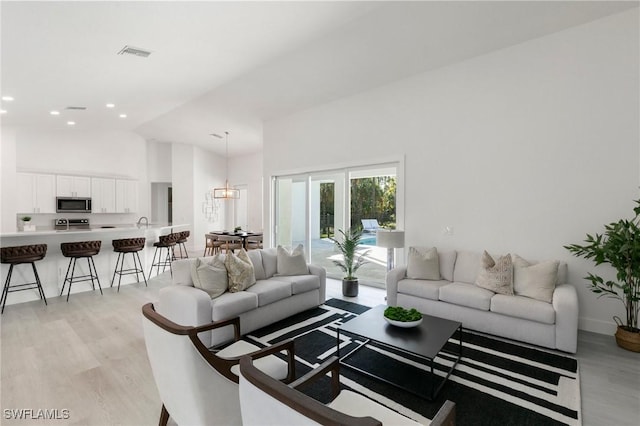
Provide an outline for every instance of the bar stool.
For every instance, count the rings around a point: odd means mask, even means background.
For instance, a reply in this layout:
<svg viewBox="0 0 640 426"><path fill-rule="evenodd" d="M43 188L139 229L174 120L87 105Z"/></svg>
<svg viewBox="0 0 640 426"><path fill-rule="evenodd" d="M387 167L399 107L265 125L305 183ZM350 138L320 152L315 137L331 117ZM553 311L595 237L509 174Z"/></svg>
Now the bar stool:
<svg viewBox="0 0 640 426"><path fill-rule="evenodd" d="M6 301L8 297L8 293L18 291L33 289L38 289L40 297L47 306L47 302L36 267L34 262L41 260L45 257L47 249L47 244L30 245L6 247L0 248L0 262L6 264L10 264L10 266L3 290L2 295L0 300L2 305L0 313L3 313ZM32 267L36 282L13 285L12 287L10 284L14 266L19 264L30 263Z"/></svg>
<svg viewBox="0 0 640 426"><path fill-rule="evenodd" d="M177 233L178 235L178 240L176 241L176 245L178 246L180 254L180 259L187 258L189 258L185 243L188 241L188 237L190 236L190 231L184 231ZM173 260L178 259L175 255L175 249L174 251L174 255ZM183 251L184 249L184 253L183 255Z"/></svg>
<svg viewBox="0 0 640 426"><path fill-rule="evenodd" d="M153 244L156 248L149 274L151 276L154 266L157 270L158 275L160 272L160 266L163 267L162 273L166 270L166 266L169 266L171 275L172 277L172 271L171 262L174 257L174 248L180 235L179 233L172 233L167 235L159 236L159 241ZM162 252L165 248L167 252L166 256L163 258ZM158 260L156 261L156 256Z"/></svg>
<svg viewBox="0 0 640 426"><path fill-rule="evenodd" d="M94 280L97 281L101 295L103 294L94 261L93 256L99 253L101 246L101 241L86 241L82 242L77 242L61 243L60 246L63 256L70 258L68 266L60 295L62 297L65 286L69 282L68 293L66 299L68 303L72 283L75 282L91 281L93 290L95 291L95 284ZM90 274L78 276L74 276L75 272L76 264L78 258L86 258ZM71 268L71 275L69 278L69 272Z"/></svg>
<svg viewBox="0 0 640 426"><path fill-rule="evenodd" d="M119 291L122 275L134 274L135 272L137 281L139 282L139 273L142 274L146 287L147 283L142 264L138 252L144 249L146 241L144 237L134 238L112 240L113 251L119 253L111 283L112 288L116 274L119 274L118 291ZM133 268L123 269L125 257L127 253L131 253L133 258L134 266Z"/></svg>

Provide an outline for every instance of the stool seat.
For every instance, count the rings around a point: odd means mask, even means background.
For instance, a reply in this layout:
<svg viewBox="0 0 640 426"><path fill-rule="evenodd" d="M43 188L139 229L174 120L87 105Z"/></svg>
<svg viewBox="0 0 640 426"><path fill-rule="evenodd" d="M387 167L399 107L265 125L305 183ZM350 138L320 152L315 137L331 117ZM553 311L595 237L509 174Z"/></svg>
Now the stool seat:
<svg viewBox="0 0 640 426"><path fill-rule="evenodd" d="M188 254L185 243L188 241L188 237L190 236L190 231L186 230L188 231L183 231L178 233L178 238L176 242L180 253L180 259L189 257ZM174 255L173 260L177 259L174 249ZM184 249L184 254L183 252Z"/></svg>
<svg viewBox="0 0 640 426"><path fill-rule="evenodd" d="M116 274L118 274L119 278L117 291L119 291L122 275L135 274L138 282L139 282L139 274L141 273L146 286L148 285L141 261L138 252L144 249L146 241L146 238L142 237L130 238L112 240L113 251L118 253L118 256L111 283L111 288L113 286ZM132 268L124 269L124 261L127 253L131 253L133 259L134 267Z"/></svg>
<svg viewBox="0 0 640 426"><path fill-rule="evenodd" d="M71 287L74 282L91 281L92 288L95 290L95 282L97 282L101 294L103 294L94 261L92 257L100 252L101 245L101 241L69 242L60 244L61 251L64 256L70 258L69 263L61 291L60 296L62 296L67 283L69 284L67 298L67 303L69 299ZM76 262L78 258L87 258L89 273L84 275L75 276ZM68 274L71 269L71 275Z"/></svg>
<svg viewBox="0 0 640 426"><path fill-rule="evenodd" d="M10 264L9 270L4 285L2 295L0 300L1 308L0 314L4 312L4 308L8 297L8 293L13 292L33 289L37 289L41 298L47 306L47 302L36 267L34 262L41 260L45 257L47 250L47 244L35 244L29 245L5 247L0 248L0 263ZM33 271L35 282L11 285L11 280L13 271L15 265L30 263Z"/></svg>

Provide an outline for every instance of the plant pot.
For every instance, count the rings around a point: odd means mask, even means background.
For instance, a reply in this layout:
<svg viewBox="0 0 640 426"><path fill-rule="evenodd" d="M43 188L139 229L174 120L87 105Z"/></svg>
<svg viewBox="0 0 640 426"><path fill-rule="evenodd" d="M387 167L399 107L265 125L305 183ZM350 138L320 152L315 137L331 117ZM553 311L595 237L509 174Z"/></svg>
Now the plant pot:
<svg viewBox="0 0 640 426"><path fill-rule="evenodd" d="M342 283L342 292L344 296L349 297L356 297L358 294L358 279L348 280L343 278Z"/></svg>
<svg viewBox="0 0 640 426"><path fill-rule="evenodd" d="M615 334L616 341L618 346L624 349L635 352L640 352L640 332L636 331L634 332L628 330L619 325Z"/></svg>

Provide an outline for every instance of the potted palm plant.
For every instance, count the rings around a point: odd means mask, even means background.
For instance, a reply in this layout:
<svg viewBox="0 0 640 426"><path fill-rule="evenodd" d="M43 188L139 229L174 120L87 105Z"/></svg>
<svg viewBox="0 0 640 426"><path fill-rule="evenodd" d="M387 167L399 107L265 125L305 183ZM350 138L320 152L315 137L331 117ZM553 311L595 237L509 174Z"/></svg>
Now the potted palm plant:
<svg viewBox="0 0 640 426"><path fill-rule="evenodd" d="M355 228L347 231L339 230L339 232L342 236L341 241L338 239L331 238L335 245L342 255L343 260L333 260L333 263L341 269L346 274L342 281L342 291L344 296L350 297L354 297L358 295L358 279L355 274L360 267L368 262L364 259L370 250L368 250L358 255L357 251L362 235L362 229Z"/></svg>
<svg viewBox="0 0 640 426"><path fill-rule="evenodd" d="M640 330L638 326L638 317L640 306L640 200L635 200L636 206L634 210L635 217L630 220L622 219L604 226L605 230L603 234L587 235L583 245L573 244L564 247L576 256L594 260L595 265L610 264L616 271L616 281L606 280L601 276L590 273L585 278L589 283L589 288L600 297L607 297L619 300L623 303L626 311L626 317L624 321L615 315L613 318L618 327L615 335L618 346L636 352L640 352Z"/></svg>

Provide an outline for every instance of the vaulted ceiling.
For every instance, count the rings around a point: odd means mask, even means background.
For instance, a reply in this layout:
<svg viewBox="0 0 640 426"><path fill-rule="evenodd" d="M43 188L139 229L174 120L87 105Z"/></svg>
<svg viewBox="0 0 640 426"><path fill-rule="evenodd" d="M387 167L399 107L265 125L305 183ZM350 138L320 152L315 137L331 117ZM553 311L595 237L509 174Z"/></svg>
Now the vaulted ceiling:
<svg viewBox="0 0 640 426"><path fill-rule="evenodd" d="M588 1L548 2L459 1L263 2L174 1L162 2L1 2L0 6L1 22L1 94L14 97L14 101L2 101L2 125L50 129L69 129L68 121L75 121L74 129L93 131L120 130L134 131L149 140L195 144L223 154L225 145L209 134L230 131L230 154L236 155L261 149L263 122L419 73L445 66L638 6L637 2ZM117 53L126 45L151 51L147 58ZM80 111L69 107L87 107Z"/></svg>

